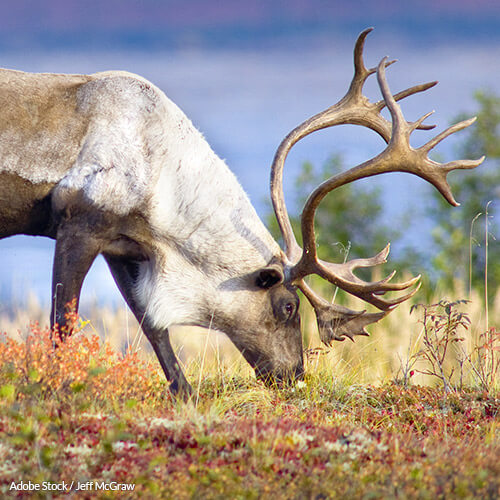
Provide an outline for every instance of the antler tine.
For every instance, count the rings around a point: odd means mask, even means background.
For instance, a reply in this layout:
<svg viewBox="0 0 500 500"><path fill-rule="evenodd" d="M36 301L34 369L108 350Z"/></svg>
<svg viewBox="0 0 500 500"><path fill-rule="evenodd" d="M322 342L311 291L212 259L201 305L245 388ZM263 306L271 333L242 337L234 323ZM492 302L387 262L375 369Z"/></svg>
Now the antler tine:
<svg viewBox="0 0 500 500"><path fill-rule="evenodd" d="M472 118L465 120L451 126L426 143L422 148L422 150L429 152L439 143L447 137L458 131L462 130L473 124L476 121L477 117L472 117ZM422 118L425 119L425 117Z"/></svg>
<svg viewBox="0 0 500 500"><path fill-rule="evenodd" d="M337 286L344 287L349 287L349 292L362 298L371 293L382 294L389 291L399 291L404 290L412 286L419 281L420 275L401 283L390 283L390 281L395 275L397 271L394 271L384 279L373 282L365 282L352 273L352 269L362 266L352 266L353 261L349 261L344 264L339 264L329 263L319 260L317 264L316 274L321 276ZM367 265L362 267L371 267Z"/></svg>
<svg viewBox="0 0 500 500"><path fill-rule="evenodd" d="M404 90L398 93L393 96L395 101L397 102L405 98L418 93L423 92L437 85L438 81L434 81L426 83L417 85ZM430 130L435 128L435 125L422 125L422 121L433 113L431 112L421 119L418 124L415 128L421 130ZM374 104L380 112L386 105L385 99L381 100ZM386 63L384 67L388 67L390 63Z"/></svg>
<svg viewBox="0 0 500 500"><path fill-rule="evenodd" d="M357 94L361 96L362 89L367 78L376 72L377 68L375 67L368 69L365 66L363 54L365 41L368 34L373 31L373 28L368 28L361 32L357 39L354 50L354 75L349 88L347 95ZM388 66L396 62L395 60L387 63Z"/></svg>
<svg viewBox="0 0 500 500"><path fill-rule="evenodd" d="M365 65L363 56L364 48L365 41L368 34L372 32L374 28L370 27L362 31L358 37L355 44L354 53L354 62L355 74L353 80L358 80L363 79L363 83L367 76L374 73L377 70L374 68L368 70Z"/></svg>

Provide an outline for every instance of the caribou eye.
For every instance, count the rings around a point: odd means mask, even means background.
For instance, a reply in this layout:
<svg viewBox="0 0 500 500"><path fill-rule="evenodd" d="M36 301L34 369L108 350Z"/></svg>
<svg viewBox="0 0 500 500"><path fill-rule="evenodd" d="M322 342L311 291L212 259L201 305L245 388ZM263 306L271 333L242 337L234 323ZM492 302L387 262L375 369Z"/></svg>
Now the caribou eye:
<svg viewBox="0 0 500 500"><path fill-rule="evenodd" d="M288 303L286 303L284 307L285 317L286 315L287 319L291 319L295 314L296 308L295 304L294 304L290 302Z"/></svg>
<svg viewBox="0 0 500 500"><path fill-rule="evenodd" d="M273 313L277 321L284 323L293 322L298 319L299 299L294 292L293 288L285 286L277 289L273 292L271 292L271 300L273 309Z"/></svg>
<svg viewBox="0 0 500 500"><path fill-rule="evenodd" d="M279 268L274 266L270 266L259 271L256 280L256 284L259 288L268 289L282 282L284 278L282 270Z"/></svg>

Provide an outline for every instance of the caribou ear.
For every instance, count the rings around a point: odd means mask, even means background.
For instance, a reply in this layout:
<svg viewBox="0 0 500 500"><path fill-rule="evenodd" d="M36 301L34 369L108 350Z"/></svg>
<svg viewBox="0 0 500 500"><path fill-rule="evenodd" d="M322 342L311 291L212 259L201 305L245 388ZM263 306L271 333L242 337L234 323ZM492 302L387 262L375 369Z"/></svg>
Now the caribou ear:
<svg viewBox="0 0 500 500"><path fill-rule="evenodd" d="M258 271L256 279L256 285L260 288L264 289L268 289L284 281L284 276L282 268L276 265L272 265L262 269Z"/></svg>

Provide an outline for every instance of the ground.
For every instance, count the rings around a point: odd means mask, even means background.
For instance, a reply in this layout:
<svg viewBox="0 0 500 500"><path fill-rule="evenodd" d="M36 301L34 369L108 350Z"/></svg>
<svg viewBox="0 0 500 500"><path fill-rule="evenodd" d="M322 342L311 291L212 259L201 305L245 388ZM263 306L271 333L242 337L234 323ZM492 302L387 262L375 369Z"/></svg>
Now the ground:
<svg viewBox="0 0 500 500"><path fill-rule="evenodd" d="M447 392L441 387L413 386L392 380L376 386L355 383L347 377L340 377L319 362L303 381L286 388L267 388L250 376L238 376L228 370L188 373L196 392L191 402L173 400L155 359L130 351L122 355L94 335L79 334L53 352L48 331L32 327L33 334L23 341L5 339L0 345L0 486L3 496L23 498L274 498L298 499L309 498L500 498L500 400L496 392L464 387Z"/></svg>

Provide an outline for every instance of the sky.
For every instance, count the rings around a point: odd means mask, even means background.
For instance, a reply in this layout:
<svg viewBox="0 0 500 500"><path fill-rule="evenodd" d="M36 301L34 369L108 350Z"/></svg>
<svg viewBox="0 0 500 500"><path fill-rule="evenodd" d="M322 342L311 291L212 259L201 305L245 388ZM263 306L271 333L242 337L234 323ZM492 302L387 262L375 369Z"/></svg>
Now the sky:
<svg viewBox="0 0 500 500"><path fill-rule="evenodd" d="M119 68L141 74L155 83L190 117L212 146L236 174L263 217L267 212L269 165L280 140L302 120L334 103L345 93L352 75L352 50L357 34L369 25L376 28L367 40L366 55L368 65L376 65L385 54L400 60L388 72L389 82L394 91L425 81L440 80L440 84L425 96L417 96L403 106L406 114L413 119L436 108L432 121L442 130L459 112L474 110L473 92L481 87L499 92L500 66L500 3L496 0L455 1L447 0L405 2L388 0L351 2L324 0L249 1L153 0L52 0L1 2L0 61L1 66L27 71L85 73ZM31 290L44 304L49 302L53 242L40 238L16 237L0 241L0 313L14 302L22 302ZM339 152L353 165L378 153L383 144L367 130L347 126L337 131L319 133L298 145L289 158L285 188L290 202L293 180L304 160L323 164L334 153ZM387 217L396 217L397 213L410 206L419 212L428 186L407 177L389 176L379 181L387 201ZM98 261L85 282L82 301L121 302L103 260ZM407 231L415 242L423 240L421 232L430 230L418 222ZM459 139L452 139L445 144L440 154L451 157ZM368 96L378 99L376 84L367 85Z"/></svg>

